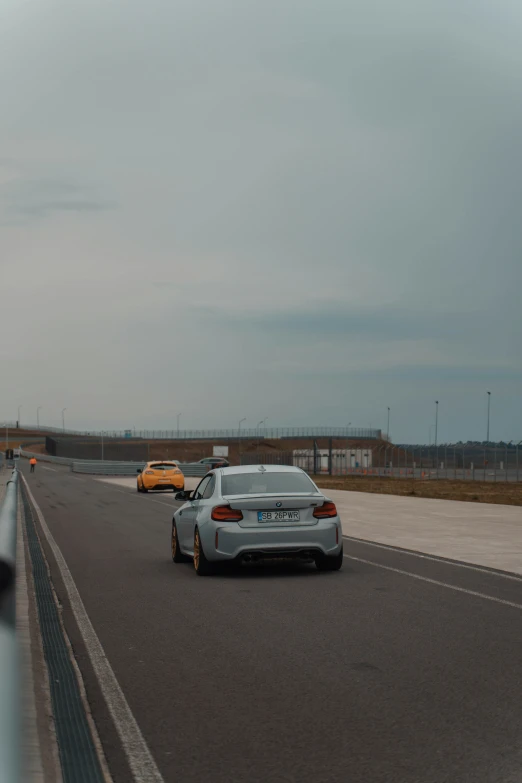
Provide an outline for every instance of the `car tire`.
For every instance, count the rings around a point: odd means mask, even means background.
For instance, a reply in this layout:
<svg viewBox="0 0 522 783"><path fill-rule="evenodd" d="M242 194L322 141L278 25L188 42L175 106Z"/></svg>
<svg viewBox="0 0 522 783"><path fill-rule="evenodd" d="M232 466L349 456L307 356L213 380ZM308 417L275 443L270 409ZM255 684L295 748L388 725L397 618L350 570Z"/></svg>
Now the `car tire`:
<svg viewBox="0 0 522 783"><path fill-rule="evenodd" d="M320 555L315 558L315 563L318 570L323 572L340 570L343 564L344 553L343 552L343 545L340 551L337 555L332 556Z"/></svg>
<svg viewBox="0 0 522 783"><path fill-rule="evenodd" d="M174 520L172 524L171 541L171 554L173 563L178 563L185 562L186 558L181 551L177 535L177 530Z"/></svg>
<svg viewBox="0 0 522 783"><path fill-rule="evenodd" d="M144 493L148 493L148 489L146 489L143 485L141 491Z"/></svg>
<svg viewBox="0 0 522 783"><path fill-rule="evenodd" d="M213 564L207 559L203 549L198 528L196 527L194 535L194 555L193 560L194 564L194 568L198 576L207 576L212 574L215 570Z"/></svg>

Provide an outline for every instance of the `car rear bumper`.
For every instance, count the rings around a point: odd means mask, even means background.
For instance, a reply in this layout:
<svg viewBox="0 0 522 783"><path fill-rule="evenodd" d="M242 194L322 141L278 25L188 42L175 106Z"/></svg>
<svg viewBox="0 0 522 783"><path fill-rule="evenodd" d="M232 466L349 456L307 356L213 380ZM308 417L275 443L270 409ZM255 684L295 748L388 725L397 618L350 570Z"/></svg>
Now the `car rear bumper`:
<svg viewBox="0 0 522 783"><path fill-rule="evenodd" d="M184 489L184 482L178 482L160 483L158 482L154 484L144 484L146 490L153 491L171 490L180 491Z"/></svg>
<svg viewBox="0 0 522 783"><path fill-rule="evenodd" d="M233 560L237 558L252 559L274 557L309 557L317 554L332 555L338 554L342 545L342 532L340 520L336 519L320 521L317 525L297 527L293 526L273 528L242 528L236 524L227 524L213 523L203 526L200 533L205 554L209 560Z"/></svg>

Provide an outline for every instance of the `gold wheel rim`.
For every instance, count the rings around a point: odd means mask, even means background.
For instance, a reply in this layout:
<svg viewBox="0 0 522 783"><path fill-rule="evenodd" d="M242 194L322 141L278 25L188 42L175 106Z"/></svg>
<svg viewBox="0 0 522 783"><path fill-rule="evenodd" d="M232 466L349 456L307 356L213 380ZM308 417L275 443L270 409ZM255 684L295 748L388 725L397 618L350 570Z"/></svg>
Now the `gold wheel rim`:
<svg viewBox="0 0 522 783"><path fill-rule="evenodd" d="M175 557L177 549L177 542L176 529L173 525L172 532L171 543L172 555L174 557Z"/></svg>
<svg viewBox="0 0 522 783"><path fill-rule="evenodd" d="M197 571L199 569L200 555L200 545L199 534L196 530L194 546L194 566Z"/></svg>

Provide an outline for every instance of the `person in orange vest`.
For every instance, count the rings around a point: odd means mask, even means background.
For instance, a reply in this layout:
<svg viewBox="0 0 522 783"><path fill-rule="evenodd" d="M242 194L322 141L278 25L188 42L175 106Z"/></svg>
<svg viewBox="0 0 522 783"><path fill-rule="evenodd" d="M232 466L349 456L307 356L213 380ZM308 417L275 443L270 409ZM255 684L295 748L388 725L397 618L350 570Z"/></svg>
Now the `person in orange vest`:
<svg viewBox="0 0 522 783"><path fill-rule="evenodd" d="M30 472L33 473L35 472L35 467L37 463L37 461L35 457L32 457L30 460Z"/></svg>

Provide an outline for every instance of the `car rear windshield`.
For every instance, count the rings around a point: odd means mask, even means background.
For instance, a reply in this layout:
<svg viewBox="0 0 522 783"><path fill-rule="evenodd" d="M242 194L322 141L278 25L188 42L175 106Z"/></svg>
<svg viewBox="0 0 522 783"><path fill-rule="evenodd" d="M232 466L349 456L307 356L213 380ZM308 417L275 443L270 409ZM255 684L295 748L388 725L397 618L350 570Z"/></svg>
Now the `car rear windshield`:
<svg viewBox="0 0 522 783"><path fill-rule="evenodd" d="M178 465L171 463L156 463L149 466L154 470L169 470L176 469Z"/></svg>
<svg viewBox="0 0 522 783"><path fill-rule="evenodd" d="M228 474L222 477L222 496L270 494L315 493L318 491L305 473L292 472L263 472L258 471L249 473Z"/></svg>

